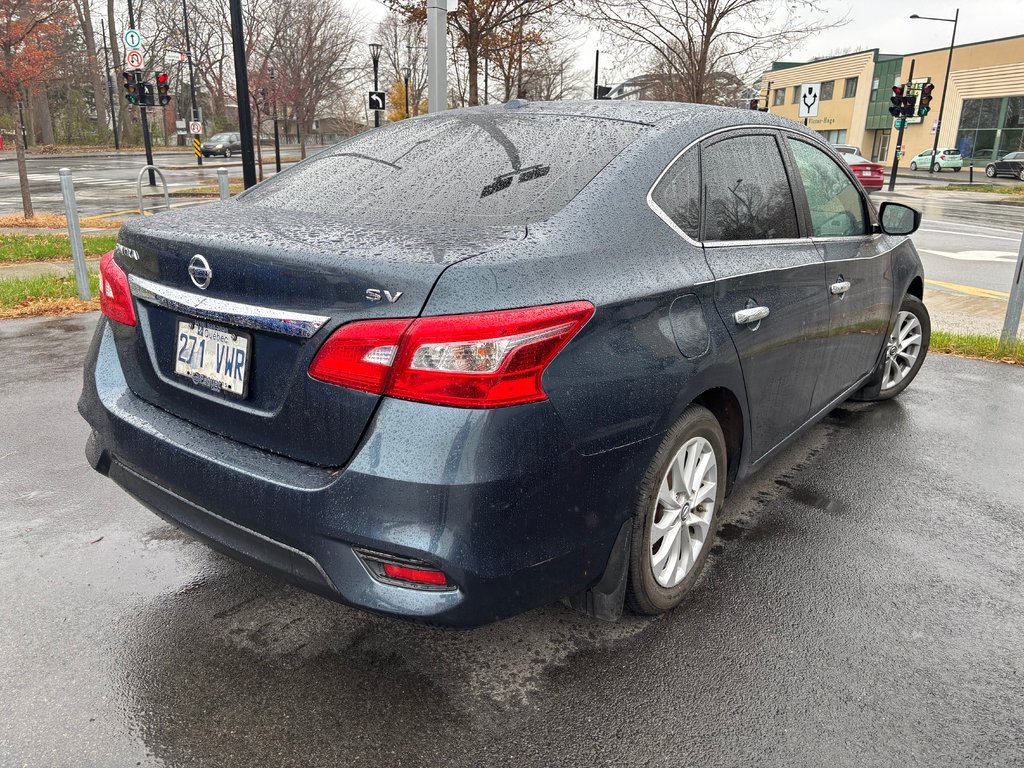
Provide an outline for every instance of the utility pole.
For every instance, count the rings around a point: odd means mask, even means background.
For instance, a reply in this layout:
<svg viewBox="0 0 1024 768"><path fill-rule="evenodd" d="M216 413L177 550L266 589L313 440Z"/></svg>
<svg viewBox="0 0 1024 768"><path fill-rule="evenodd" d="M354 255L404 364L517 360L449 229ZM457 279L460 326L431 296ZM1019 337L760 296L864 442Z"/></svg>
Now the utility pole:
<svg viewBox="0 0 1024 768"><path fill-rule="evenodd" d="M112 123L113 137L116 151L120 149L120 144L114 100L114 84L111 75L108 41L105 30L105 20L101 20L101 32L104 43L103 49L105 64L106 79L108 95L108 100Z"/></svg>
<svg viewBox="0 0 1024 768"><path fill-rule="evenodd" d="M140 103L140 113L145 152L146 152L147 165L154 166L152 151L152 147L145 104ZM129 25L131 29L136 29L135 22L134 9L132 0L128 0ZM154 169L148 169L149 186L156 187ZM135 70L136 79L139 83L143 83L143 74L142 70ZM141 90L141 95L145 98L145 85Z"/></svg>
<svg viewBox="0 0 1024 768"><path fill-rule="evenodd" d="M595 100L599 98L598 92L599 70L599 61L600 51L596 49L595 54L594 86L593 97Z"/></svg>
<svg viewBox="0 0 1024 768"><path fill-rule="evenodd" d="M275 73L274 68L270 66L269 71L269 76L271 83L273 102L273 117L274 135L275 161L276 173L281 173L281 168L279 130L277 97Z"/></svg>
<svg viewBox="0 0 1024 768"><path fill-rule="evenodd" d="M182 0L184 27L184 32L186 51L186 56L188 63L191 105L192 121L199 122L199 117L194 80L194 72L191 47L189 25L189 20L187 6L187 0ZM198 166L203 166L203 160L201 153L196 156Z"/></svg>
<svg viewBox="0 0 1024 768"><path fill-rule="evenodd" d="M447 12L457 9L457 0L426 0L427 12L428 84L428 112L432 113L447 110Z"/></svg>
<svg viewBox="0 0 1024 768"><path fill-rule="evenodd" d="M15 138L16 155L23 209L24 218L31 219L34 215L30 194L25 154L26 144L26 137L22 105L20 98L18 104L19 124Z"/></svg>
<svg viewBox="0 0 1024 768"><path fill-rule="evenodd" d="M407 65L404 75L404 99L405 115L406 119L410 116L409 109L409 92L410 70Z"/></svg>
<svg viewBox="0 0 1024 768"><path fill-rule="evenodd" d="M246 190L256 184L255 158L253 144L253 134L246 59L243 32L243 21L241 0L229 0L231 30L236 87L243 170L243 182Z"/></svg>
<svg viewBox="0 0 1024 768"><path fill-rule="evenodd" d="M888 191L892 192L894 189L898 172L900 150L907 118L905 116L898 118L899 126L896 146L888 187ZM908 88L913 79L915 60L911 59L910 68L906 82Z"/></svg>

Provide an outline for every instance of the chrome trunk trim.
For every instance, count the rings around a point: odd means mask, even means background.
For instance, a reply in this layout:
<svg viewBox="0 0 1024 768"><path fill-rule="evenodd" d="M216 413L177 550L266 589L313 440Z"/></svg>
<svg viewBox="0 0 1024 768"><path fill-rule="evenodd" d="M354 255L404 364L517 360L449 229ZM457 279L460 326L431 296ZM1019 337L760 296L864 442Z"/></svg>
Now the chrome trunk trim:
<svg viewBox="0 0 1024 768"><path fill-rule="evenodd" d="M240 327L302 338L310 338L331 318L322 316L229 301L172 288L135 275L128 275L132 295L137 299L194 317Z"/></svg>

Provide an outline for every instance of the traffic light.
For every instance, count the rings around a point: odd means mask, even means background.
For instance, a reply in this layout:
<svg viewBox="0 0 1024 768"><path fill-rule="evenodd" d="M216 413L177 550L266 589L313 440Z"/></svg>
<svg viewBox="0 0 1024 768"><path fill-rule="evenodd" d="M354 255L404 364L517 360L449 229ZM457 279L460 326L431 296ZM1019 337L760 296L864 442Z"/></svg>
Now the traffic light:
<svg viewBox="0 0 1024 768"><path fill-rule="evenodd" d="M152 107L156 106L153 88L150 82L140 81L138 87L140 94L140 99L139 103L143 106L147 106Z"/></svg>
<svg viewBox="0 0 1024 768"><path fill-rule="evenodd" d="M156 77L158 100L159 106L164 107L170 102L169 87L169 75L165 72L157 72Z"/></svg>
<svg viewBox="0 0 1024 768"><path fill-rule="evenodd" d="M932 93L934 90L934 85L930 83L923 85L920 94L920 99L917 113L919 117L923 118L927 116L931 109L930 104L932 97Z"/></svg>
<svg viewBox="0 0 1024 768"><path fill-rule="evenodd" d="M891 105L888 112L895 118L902 117L902 107L904 95L904 87L901 85L894 85L892 88L893 95L890 99Z"/></svg>
<svg viewBox="0 0 1024 768"><path fill-rule="evenodd" d="M139 88L139 84L136 79L136 75L134 71L124 71L123 74L124 79L125 97L128 103L134 105L138 104L140 100L139 98L141 94Z"/></svg>

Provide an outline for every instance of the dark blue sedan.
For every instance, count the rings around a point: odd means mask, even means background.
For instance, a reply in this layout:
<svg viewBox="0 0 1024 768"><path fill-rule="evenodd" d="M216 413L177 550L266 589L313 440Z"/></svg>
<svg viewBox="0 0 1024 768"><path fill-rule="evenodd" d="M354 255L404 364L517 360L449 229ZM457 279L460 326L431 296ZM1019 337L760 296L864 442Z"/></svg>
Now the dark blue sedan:
<svg viewBox="0 0 1024 768"><path fill-rule="evenodd" d="M130 221L101 265L103 317L88 354L80 411L93 428L86 450L90 463L154 512L232 556L351 606L450 627L479 625L560 599L598 618L615 619L625 605L647 615L673 609L693 585L708 557L727 493L843 400L893 398L914 379L926 355L930 332L921 264L908 236L920 223L915 210L887 202L876 212L845 162L819 137L794 123L756 112L681 104L517 101L503 106L457 110L398 123L341 143L227 202Z"/></svg>

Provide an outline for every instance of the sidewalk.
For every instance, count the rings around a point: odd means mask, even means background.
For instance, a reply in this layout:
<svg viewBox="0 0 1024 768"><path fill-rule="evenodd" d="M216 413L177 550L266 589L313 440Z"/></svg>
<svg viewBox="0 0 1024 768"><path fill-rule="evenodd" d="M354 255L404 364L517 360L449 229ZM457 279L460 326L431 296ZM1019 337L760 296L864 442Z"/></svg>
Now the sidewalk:
<svg viewBox="0 0 1024 768"><path fill-rule="evenodd" d="M973 296L944 288L926 280L924 300L930 315L933 328L953 333L985 335L998 337L1001 333L1007 307L1008 299L991 297Z"/></svg>

